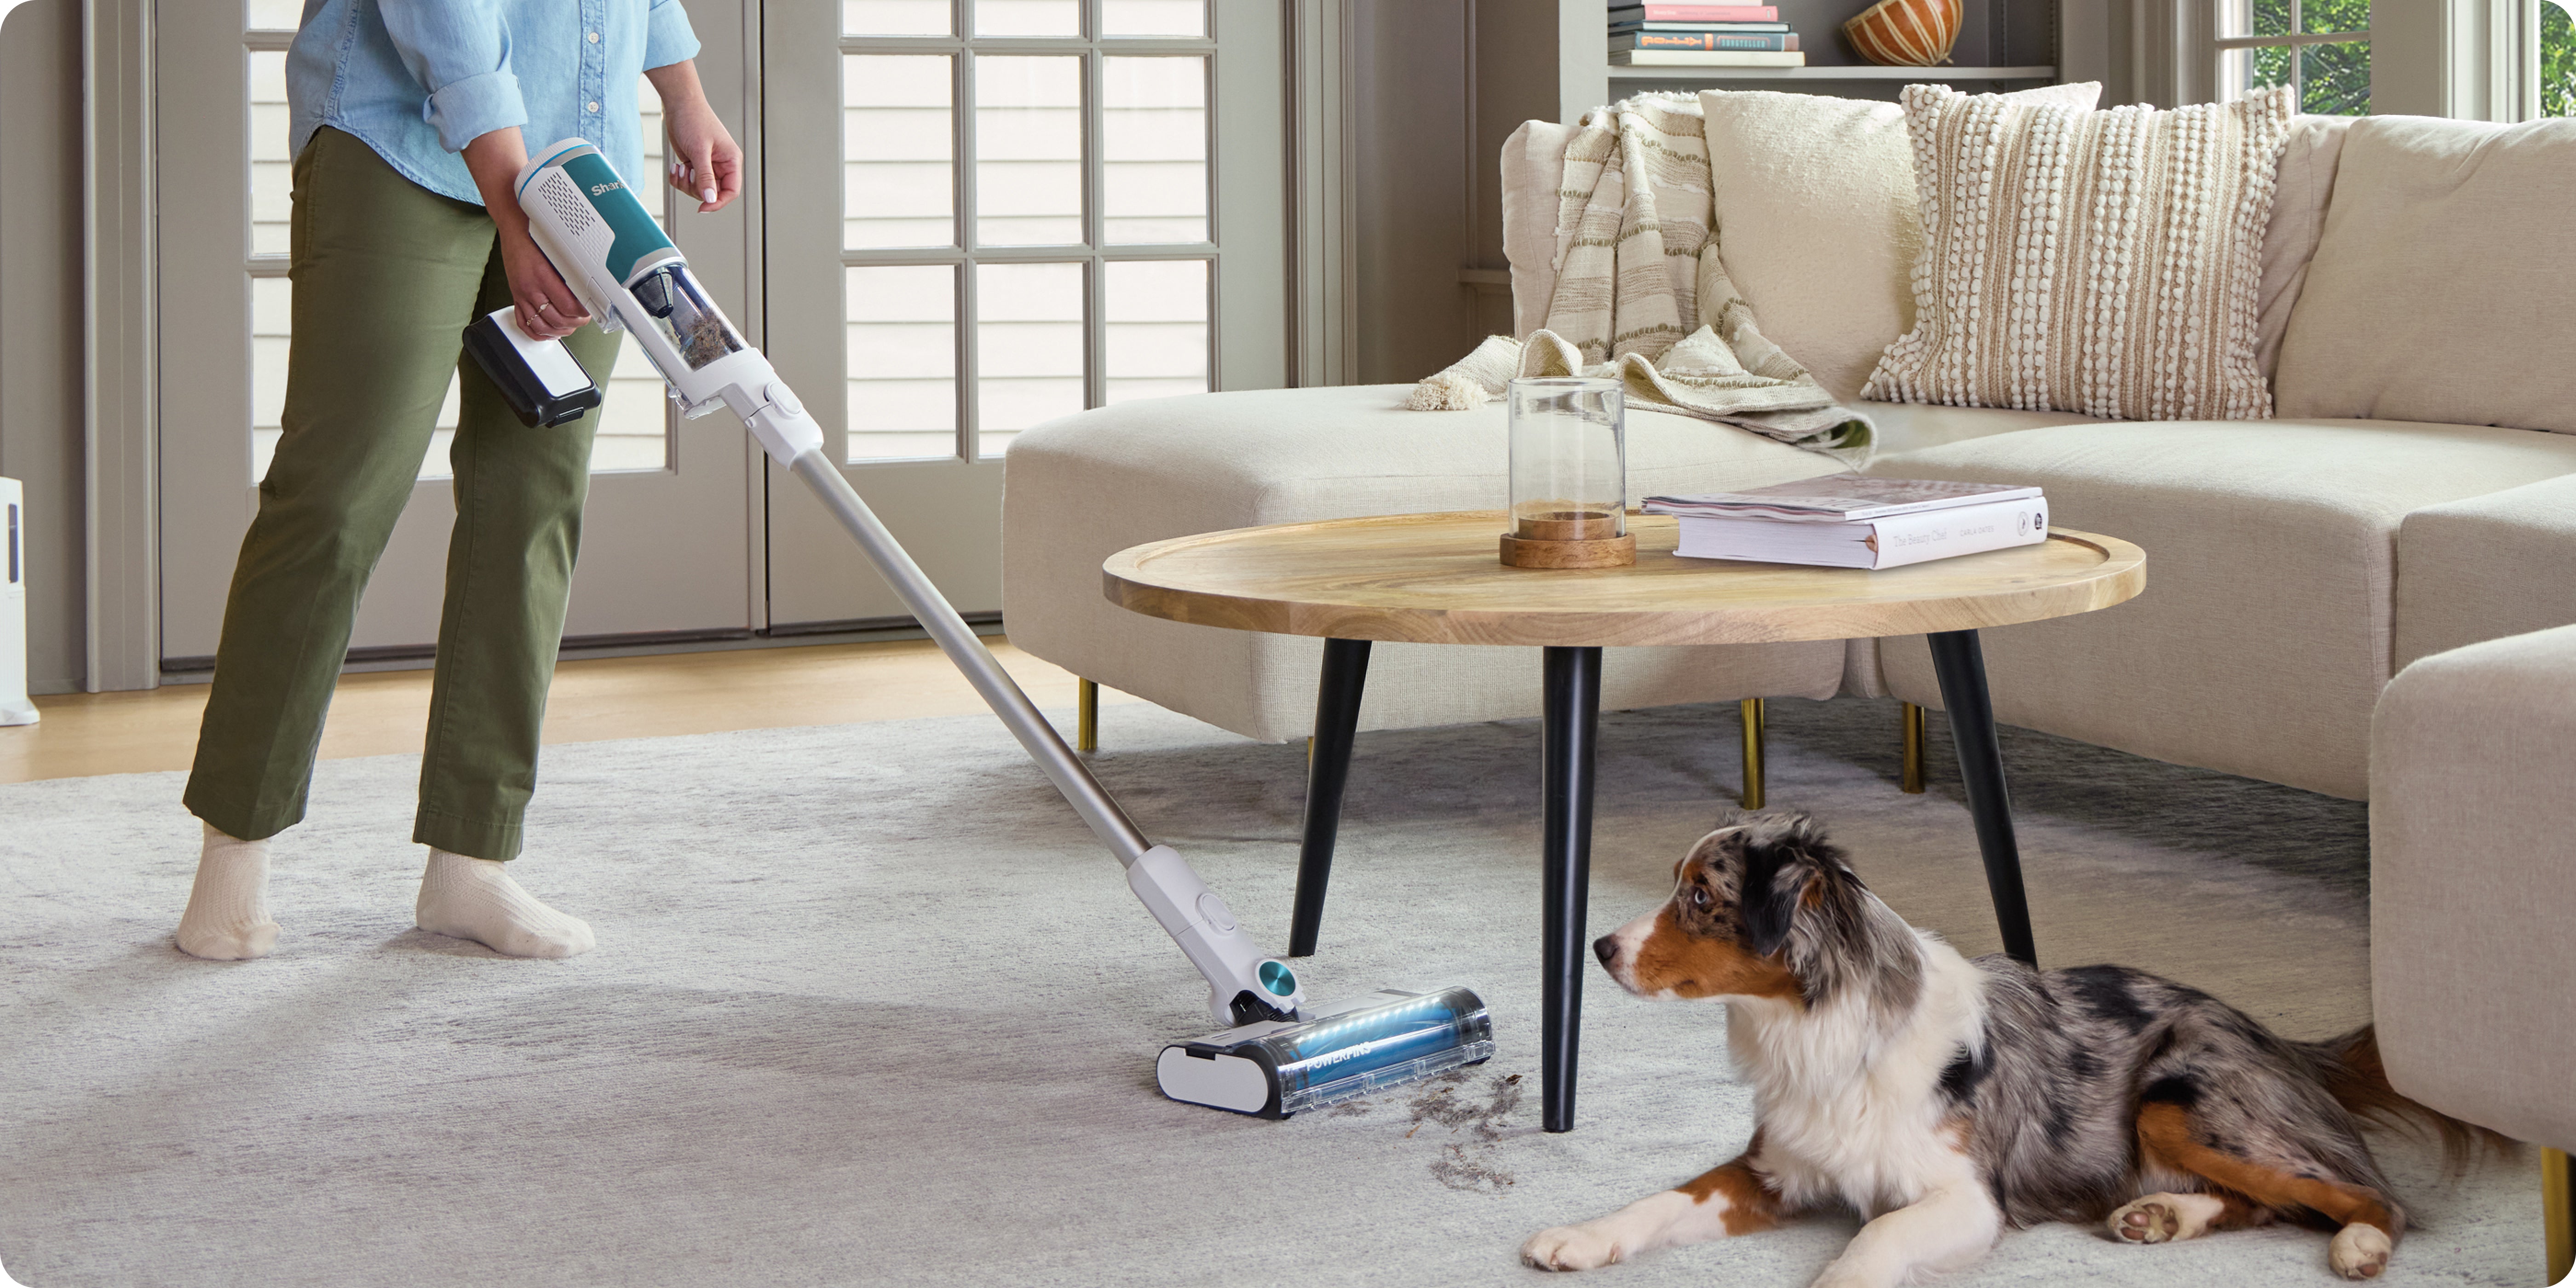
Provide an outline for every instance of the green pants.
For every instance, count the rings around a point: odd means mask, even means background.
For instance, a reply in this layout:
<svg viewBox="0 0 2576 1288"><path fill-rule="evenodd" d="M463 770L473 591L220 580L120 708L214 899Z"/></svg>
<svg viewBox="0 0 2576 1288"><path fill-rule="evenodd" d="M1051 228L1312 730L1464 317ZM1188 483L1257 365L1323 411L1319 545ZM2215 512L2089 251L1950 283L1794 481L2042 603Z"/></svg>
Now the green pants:
<svg viewBox="0 0 2576 1288"><path fill-rule="evenodd" d="M360 139L325 127L295 160L291 224L292 338L281 435L230 587L212 687L184 803L201 819L238 839L266 838L301 820L323 721L345 656L360 596L411 494L452 372L462 370L460 418L451 453L455 505L414 841L473 857L508 860L520 851L524 810L533 792L541 726L576 558L597 412L563 427L526 429L469 360L460 366L461 331L476 316L511 303L493 225L481 207L437 195L404 179ZM619 339L589 326L567 340L587 369L604 381Z"/></svg>

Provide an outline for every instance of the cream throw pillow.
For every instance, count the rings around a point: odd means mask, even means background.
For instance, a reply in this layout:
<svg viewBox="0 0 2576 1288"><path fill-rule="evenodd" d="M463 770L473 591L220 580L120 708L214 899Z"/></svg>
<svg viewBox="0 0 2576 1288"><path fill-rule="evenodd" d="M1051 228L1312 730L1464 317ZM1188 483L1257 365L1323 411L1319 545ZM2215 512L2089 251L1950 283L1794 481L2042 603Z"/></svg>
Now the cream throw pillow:
<svg viewBox="0 0 2576 1288"><path fill-rule="evenodd" d="M2569 223L2576 210L2576 120L2544 120L2509 126L2415 117L2370 117L2347 130L2323 232L2280 346L2277 387L2281 414L2496 425L2576 433L2576 320L2576 244Z"/></svg>
<svg viewBox="0 0 2576 1288"><path fill-rule="evenodd" d="M1922 204L1926 243L1913 273L1917 323L1887 350L1865 392L1881 400L2060 410L2131 419L2253 419L2270 415L2271 399L2256 357L2259 255L2293 105L2288 87L2260 91L2234 103L2160 111L2138 106L2091 112L1967 95L1944 86L1910 85L1903 92Z"/></svg>
<svg viewBox="0 0 2576 1288"><path fill-rule="evenodd" d="M1701 95L1721 262L1767 336L1840 401L1855 401L1886 346L1914 324L1914 300L1909 276L1923 239L1904 109L1893 103L1769 91L1703 91ZM2017 92L2008 98L2089 110L2099 98L2100 84L2086 82Z"/></svg>

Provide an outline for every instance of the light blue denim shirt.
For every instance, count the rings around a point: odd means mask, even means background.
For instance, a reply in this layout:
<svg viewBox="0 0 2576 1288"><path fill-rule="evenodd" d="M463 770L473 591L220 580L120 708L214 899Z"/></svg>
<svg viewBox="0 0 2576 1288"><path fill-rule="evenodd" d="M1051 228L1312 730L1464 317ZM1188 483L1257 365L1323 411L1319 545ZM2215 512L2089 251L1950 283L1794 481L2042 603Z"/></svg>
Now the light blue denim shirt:
<svg viewBox="0 0 2576 1288"><path fill-rule="evenodd" d="M679 0L308 0L286 63L293 152L298 155L317 129L327 125L365 141L401 174L436 193L480 205L480 195L459 153L472 139L495 129L519 125L531 154L560 139L577 137L597 146L631 184L649 190L662 176L643 174L637 81L644 70L692 59L700 47Z"/></svg>

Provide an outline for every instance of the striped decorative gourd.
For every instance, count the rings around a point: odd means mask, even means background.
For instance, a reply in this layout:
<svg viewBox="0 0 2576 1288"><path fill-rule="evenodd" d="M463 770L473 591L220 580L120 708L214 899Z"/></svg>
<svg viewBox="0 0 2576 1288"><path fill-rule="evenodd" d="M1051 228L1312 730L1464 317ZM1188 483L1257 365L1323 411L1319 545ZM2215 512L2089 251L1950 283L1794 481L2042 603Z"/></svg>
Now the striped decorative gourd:
<svg viewBox="0 0 2576 1288"><path fill-rule="evenodd" d="M1882 0L1844 24L1843 30L1857 52L1872 63L1893 66L1931 66L1948 61L1963 24L1961 0Z"/></svg>

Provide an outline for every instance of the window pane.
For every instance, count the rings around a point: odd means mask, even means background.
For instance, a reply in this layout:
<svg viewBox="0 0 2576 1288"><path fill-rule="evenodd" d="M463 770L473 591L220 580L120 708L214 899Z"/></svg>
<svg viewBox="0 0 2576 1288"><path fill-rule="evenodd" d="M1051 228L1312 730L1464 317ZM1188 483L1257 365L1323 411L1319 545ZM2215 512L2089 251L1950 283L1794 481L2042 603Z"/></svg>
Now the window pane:
<svg viewBox="0 0 2576 1288"><path fill-rule="evenodd" d="M1085 326L1083 267L1079 264L986 264L978 265L978 454L986 459L1000 457L1018 430L1085 409Z"/></svg>
<svg viewBox="0 0 2576 1288"><path fill-rule="evenodd" d="M648 78L638 76L638 102L641 118L641 149L642 173L632 188L656 225L668 231L668 209L671 192L665 168L665 146L662 103Z"/></svg>
<svg viewBox="0 0 2576 1288"><path fill-rule="evenodd" d="M842 32L849 35L951 35L952 31L950 0L842 0Z"/></svg>
<svg viewBox="0 0 2576 1288"><path fill-rule="evenodd" d="M2218 34L2222 36L2278 36L2294 34L2297 0L2219 0L2219 21ZM2312 5L2320 0L2308 0Z"/></svg>
<svg viewBox="0 0 2576 1288"><path fill-rule="evenodd" d="M2220 97L2222 101L2231 101L2249 91L2291 83L2297 50L2285 46L2228 49L2220 50Z"/></svg>
<svg viewBox="0 0 2576 1288"><path fill-rule="evenodd" d="M955 245L952 157L953 59L945 55L851 55L843 58L844 246L851 248L942 246Z"/></svg>
<svg viewBox="0 0 2576 1288"><path fill-rule="evenodd" d="M1080 32L1080 0L973 0L975 34L981 36L1078 36Z"/></svg>
<svg viewBox="0 0 2576 1288"><path fill-rule="evenodd" d="M845 268L848 460L859 461L954 457L957 452L957 405L955 383L955 268L935 265Z"/></svg>
<svg viewBox="0 0 2576 1288"><path fill-rule="evenodd" d="M1204 37L1206 33L1206 0L1104 0L1102 12L1103 35L1111 37Z"/></svg>
<svg viewBox="0 0 2576 1288"><path fill-rule="evenodd" d="M989 56L976 59L976 238L984 245L1055 245L1083 243L1080 59L1069 57L1033 56Z"/></svg>
<svg viewBox="0 0 2576 1288"><path fill-rule="evenodd" d="M2370 29L2370 0L2300 0L2299 13L2302 30L2309 33L2363 32Z"/></svg>
<svg viewBox="0 0 2576 1288"><path fill-rule="evenodd" d="M254 255L286 255L289 251L289 220L291 211L292 159L288 152L290 125L286 96L283 52L254 52L247 54L249 189L250 197L248 253Z"/></svg>
<svg viewBox="0 0 2576 1288"><path fill-rule="evenodd" d="M1209 391L1208 262L1190 261L1111 262L1105 265L1106 402L1113 402Z"/></svg>
<svg viewBox="0 0 2576 1288"><path fill-rule="evenodd" d="M604 378L593 372L605 395L593 444L590 466L592 472L659 470L668 467L671 412L665 384L633 338L622 336L616 361Z"/></svg>
<svg viewBox="0 0 2576 1288"><path fill-rule="evenodd" d="M2559 0L2545 0L2540 9L2540 107L2542 115L2550 117L2576 116L2576 13Z"/></svg>
<svg viewBox="0 0 2576 1288"><path fill-rule="evenodd" d="M2370 82L2369 41L2346 41L2305 46L2301 51L2299 111L2331 115L2358 115L2370 113Z"/></svg>
<svg viewBox="0 0 2576 1288"><path fill-rule="evenodd" d="M1202 242L1208 240L1205 93L1207 60L1203 57L1111 57L1102 59L1104 176L1103 238L1110 244Z"/></svg>
<svg viewBox="0 0 2576 1288"><path fill-rule="evenodd" d="M299 28L304 0L245 0L245 27L249 30L293 30Z"/></svg>

